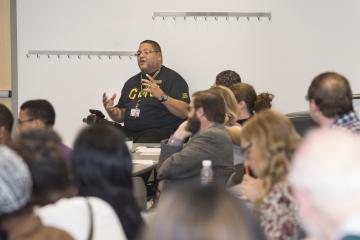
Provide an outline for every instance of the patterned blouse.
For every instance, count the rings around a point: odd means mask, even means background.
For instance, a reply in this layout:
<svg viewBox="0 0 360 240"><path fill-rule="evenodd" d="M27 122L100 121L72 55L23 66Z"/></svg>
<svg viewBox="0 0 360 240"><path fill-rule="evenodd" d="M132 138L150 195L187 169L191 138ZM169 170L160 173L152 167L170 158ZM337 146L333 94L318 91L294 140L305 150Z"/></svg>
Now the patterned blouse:
<svg viewBox="0 0 360 240"><path fill-rule="evenodd" d="M261 226L267 239L270 240L280 240L297 239L298 235L298 225L299 223L297 215L297 206L294 198L291 192L290 187L288 181L283 181L276 183L264 198L260 204L258 210L259 217Z"/></svg>

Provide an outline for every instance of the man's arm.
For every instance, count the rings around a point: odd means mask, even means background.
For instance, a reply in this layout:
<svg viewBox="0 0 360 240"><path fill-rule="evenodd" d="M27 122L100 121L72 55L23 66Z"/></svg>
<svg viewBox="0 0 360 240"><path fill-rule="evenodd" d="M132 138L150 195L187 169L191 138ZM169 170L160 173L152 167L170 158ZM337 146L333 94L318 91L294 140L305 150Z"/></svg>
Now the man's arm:
<svg viewBox="0 0 360 240"><path fill-rule="evenodd" d="M172 114L182 119L184 119L187 117L188 109L189 104L183 101L176 99L172 97L168 96L168 98L166 101L162 102ZM159 100L160 100L161 96L165 95L164 91L157 85L155 81L151 76L147 74L147 77L151 80L147 80L143 79L142 82L146 88L142 90L149 93L151 94L151 95Z"/></svg>
<svg viewBox="0 0 360 240"><path fill-rule="evenodd" d="M176 99L169 96L168 95L168 99L166 101L162 102L172 114L182 119L184 119L187 117L189 104L183 101L179 100ZM161 95L160 95L161 97L164 93ZM161 88L160 90L162 91Z"/></svg>
<svg viewBox="0 0 360 240"><path fill-rule="evenodd" d="M108 98L106 94L107 93L103 93L103 104L105 109L112 120L120 123L124 121L124 116L125 110L124 108L120 108L114 105L114 100L116 96L116 94L113 94L112 97Z"/></svg>

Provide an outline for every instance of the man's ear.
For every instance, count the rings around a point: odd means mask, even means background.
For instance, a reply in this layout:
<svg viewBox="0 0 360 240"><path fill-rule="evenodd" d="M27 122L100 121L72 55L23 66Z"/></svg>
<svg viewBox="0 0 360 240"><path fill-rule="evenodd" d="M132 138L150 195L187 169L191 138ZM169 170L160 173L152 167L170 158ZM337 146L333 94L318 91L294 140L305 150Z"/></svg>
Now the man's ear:
<svg viewBox="0 0 360 240"><path fill-rule="evenodd" d="M310 108L313 112L318 112L319 110L319 108L316 104L314 99L310 99L312 100L309 100L309 104Z"/></svg>
<svg viewBox="0 0 360 240"><path fill-rule="evenodd" d="M5 134L5 132L6 130L4 126L0 126L0 139L3 139Z"/></svg>
<svg viewBox="0 0 360 240"><path fill-rule="evenodd" d="M204 113L204 109L201 107L197 109L196 112L197 116L200 117L204 116L205 114Z"/></svg>
<svg viewBox="0 0 360 240"><path fill-rule="evenodd" d="M10 137L10 133L8 131L5 127L6 126L0 126L0 144L5 144L9 141Z"/></svg>

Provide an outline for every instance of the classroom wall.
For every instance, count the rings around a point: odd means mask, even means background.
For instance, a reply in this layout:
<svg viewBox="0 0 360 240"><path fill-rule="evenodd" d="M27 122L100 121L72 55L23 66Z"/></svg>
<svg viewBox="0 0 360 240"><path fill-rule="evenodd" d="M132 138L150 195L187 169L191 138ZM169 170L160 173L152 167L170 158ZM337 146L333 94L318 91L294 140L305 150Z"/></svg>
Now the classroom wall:
<svg viewBox="0 0 360 240"><path fill-rule="evenodd" d="M258 92L267 91L275 94L274 107L284 113L296 111L307 110L307 103L304 98L309 84L314 76L323 71L334 70L346 75L351 82L354 93L360 93L359 69L360 37L358 24L360 20L360 0L339 1L319 0L229 0L217 1L213 0L181 1L156 0L152 1L131 0L17 0L18 58L18 105L29 99L46 98L54 104L57 114L56 126L67 144L71 145L77 132L83 125L81 119L87 115L89 107L102 110L101 93L119 93L125 81L139 71L135 59L104 59L41 57L26 57L27 50L34 50L137 51L139 41L146 39L154 39L162 45L165 65L176 70L187 80L191 92L208 88L214 81L216 74L225 69L232 69L238 72L244 81L254 85ZM272 12L272 19L252 20L220 19L216 21L212 19L176 19L152 19L152 13L164 11L192 12L196 11L231 12Z"/></svg>

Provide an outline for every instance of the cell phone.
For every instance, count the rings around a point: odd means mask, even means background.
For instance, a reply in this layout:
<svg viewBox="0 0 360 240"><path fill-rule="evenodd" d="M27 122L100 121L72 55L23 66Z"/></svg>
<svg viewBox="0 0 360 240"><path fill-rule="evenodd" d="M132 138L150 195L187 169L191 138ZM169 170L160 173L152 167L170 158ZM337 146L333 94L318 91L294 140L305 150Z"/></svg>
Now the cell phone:
<svg viewBox="0 0 360 240"><path fill-rule="evenodd" d="M93 109L89 109L89 111L90 113L95 115L100 118L105 118L105 115L99 110Z"/></svg>

